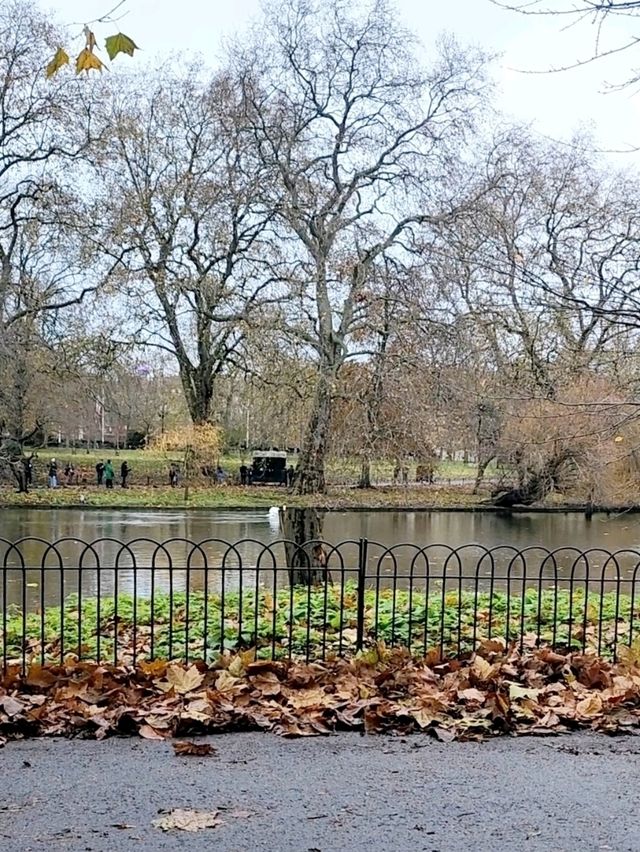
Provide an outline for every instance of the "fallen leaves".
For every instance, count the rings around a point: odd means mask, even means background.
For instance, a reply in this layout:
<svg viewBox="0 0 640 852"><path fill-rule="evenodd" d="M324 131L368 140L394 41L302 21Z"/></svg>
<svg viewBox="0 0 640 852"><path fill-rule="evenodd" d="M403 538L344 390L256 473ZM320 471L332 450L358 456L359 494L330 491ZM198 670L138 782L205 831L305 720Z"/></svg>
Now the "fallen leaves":
<svg viewBox="0 0 640 852"><path fill-rule="evenodd" d="M149 725L145 724L140 726L138 730L139 735L145 739L154 740L163 740L166 738L157 730Z"/></svg>
<svg viewBox="0 0 640 852"><path fill-rule="evenodd" d="M492 640L467 659L444 660L435 654L417 660L401 649L387 650L382 644L354 659L337 659L324 663L253 661L249 652L222 656L213 667L200 662L187 667L174 663L146 663L136 667L117 667L70 661L60 666L32 666L25 676L10 667L0 681L0 742L31 736L77 736L101 738L113 734L135 734L154 741L233 730L268 730L284 736L315 736L348 729L397 733L426 732L445 742L457 739L480 739L499 734L555 733L577 728L591 728L611 732L640 727L640 656L629 654L617 665L590 654L563 654L544 648L515 649ZM174 743L177 756L206 756L214 753L212 746L190 740Z"/></svg>
<svg viewBox="0 0 640 852"><path fill-rule="evenodd" d="M218 818L218 811L202 811L187 809L174 809L152 822L153 826L164 831L177 830L192 832L198 831L203 829L219 827L224 822Z"/></svg>
<svg viewBox="0 0 640 852"><path fill-rule="evenodd" d="M158 680L154 682L156 686L166 692L173 688L177 694L184 695L195 690L202 684L204 677L194 665L187 669L177 665L171 665L167 668L166 675L166 680Z"/></svg>
<svg viewBox="0 0 640 852"><path fill-rule="evenodd" d="M213 755L217 752L212 745L204 743L199 744L194 742L186 741L180 741L173 744L174 751L177 756L196 756L200 757Z"/></svg>
<svg viewBox="0 0 640 852"><path fill-rule="evenodd" d="M577 718L592 719L602 714L603 708L602 698L597 694L592 694L577 703L575 709Z"/></svg>

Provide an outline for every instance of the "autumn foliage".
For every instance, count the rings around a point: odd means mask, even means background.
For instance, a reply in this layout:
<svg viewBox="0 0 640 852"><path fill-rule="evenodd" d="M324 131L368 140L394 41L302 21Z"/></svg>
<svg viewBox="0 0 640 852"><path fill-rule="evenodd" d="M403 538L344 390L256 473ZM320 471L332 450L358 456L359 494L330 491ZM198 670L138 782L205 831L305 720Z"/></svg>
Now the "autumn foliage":
<svg viewBox="0 0 640 852"><path fill-rule="evenodd" d="M76 74L93 70L102 72L106 67L97 54L97 41L93 31L86 25L84 28L85 46L79 53L75 59ZM138 48L134 41L128 36L119 32L106 38L105 47L111 61L115 59L118 54L123 53L132 57ZM45 72L47 78L53 77L66 65L70 64L70 58L64 47L60 46L47 66Z"/></svg>
<svg viewBox="0 0 640 852"><path fill-rule="evenodd" d="M285 736L310 736L351 729L367 732L428 733L442 740L477 739L500 734L556 733L584 727L615 733L640 726L640 657L634 649L621 649L621 658L615 665L590 654L561 654L545 647L520 650L489 639L468 659L443 661L434 656L415 660L403 649L388 651L380 644L354 660L337 659L326 663L255 661L253 652L222 656L216 665L193 664L189 667L160 661L140 664L137 668L79 664L70 659L64 666L31 666L26 675L10 668L0 682L0 737L5 741L31 736L105 737L111 734L131 734L154 739L237 730L263 729Z"/></svg>

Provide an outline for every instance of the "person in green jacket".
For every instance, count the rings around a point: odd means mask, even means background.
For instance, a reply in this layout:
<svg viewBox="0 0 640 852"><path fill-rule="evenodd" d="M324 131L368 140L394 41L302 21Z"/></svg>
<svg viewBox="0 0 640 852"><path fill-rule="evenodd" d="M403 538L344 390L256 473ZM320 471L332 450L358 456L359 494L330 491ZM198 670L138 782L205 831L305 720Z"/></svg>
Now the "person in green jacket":
<svg viewBox="0 0 640 852"><path fill-rule="evenodd" d="M105 484L107 489L113 489L114 478L115 476L114 469L111 460L107 459L105 466L104 471Z"/></svg>

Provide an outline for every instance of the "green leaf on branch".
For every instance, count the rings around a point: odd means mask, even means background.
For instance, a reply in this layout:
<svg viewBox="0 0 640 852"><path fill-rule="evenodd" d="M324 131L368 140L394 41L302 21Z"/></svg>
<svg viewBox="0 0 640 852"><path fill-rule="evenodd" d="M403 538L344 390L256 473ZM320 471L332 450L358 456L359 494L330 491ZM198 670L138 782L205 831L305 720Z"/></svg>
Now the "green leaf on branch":
<svg viewBox="0 0 640 852"><path fill-rule="evenodd" d="M124 53L132 57L136 49L139 49L132 39L122 33L118 33L118 34L107 37L105 43L107 52L111 61L120 53Z"/></svg>
<svg viewBox="0 0 640 852"><path fill-rule="evenodd" d="M48 79L55 75L64 65L69 64L69 57L63 47L59 47L56 52L52 60L48 64L46 68L46 77Z"/></svg>

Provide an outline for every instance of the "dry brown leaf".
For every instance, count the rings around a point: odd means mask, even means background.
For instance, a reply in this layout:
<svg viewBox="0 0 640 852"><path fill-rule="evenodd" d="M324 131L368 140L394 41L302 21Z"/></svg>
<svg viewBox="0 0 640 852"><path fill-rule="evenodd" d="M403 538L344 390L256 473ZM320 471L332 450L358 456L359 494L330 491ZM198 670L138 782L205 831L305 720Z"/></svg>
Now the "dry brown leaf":
<svg viewBox="0 0 640 852"><path fill-rule="evenodd" d="M410 710L410 714L415 720L421 729L425 729L435 721L436 717L431 711L424 709Z"/></svg>
<svg viewBox="0 0 640 852"><path fill-rule="evenodd" d="M599 694L593 693L576 704L576 716L583 718L592 718L599 715L602 711L603 707L602 699Z"/></svg>
<svg viewBox="0 0 640 852"><path fill-rule="evenodd" d="M509 696L511 701L520 701L527 699L537 700L541 690L527 687L521 687L519 684L509 683Z"/></svg>
<svg viewBox="0 0 640 852"><path fill-rule="evenodd" d="M199 698L189 702L181 713L181 718L186 719L190 719L201 722L206 722L210 720L212 716L211 710L212 710L210 702L206 699Z"/></svg>
<svg viewBox="0 0 640 852"><path fill-rule="evenodd" d="M230 663L228 667L229 673L235 677L240 677L244 675L246 671L242 655L236 655Z"/></svg>
<svg viewBox="0 0 640 852"><path fill-rule="evenodd" d="M197 757L210 756L216 754L215 748L211 745L207 743L197 743L189 741L178 741L173 744L175 754L179 756L199 756Z"/></svg>
<svg viewBox="0 0 640 852"><path fill-rule="evenodd" d="M475 688L468 688L459 692L458 695L459 697L468 702L472 702L483 703L486 697L486 694L479 690Z"/></svg>
<svg viewBox="0 0 640 852"><path fill-rule="evenodd" d="M214 828L224 824L218 817L218 811L201 811L186 809L173 809L163 816L153 821L153 826L164 831L176 830L193 832L209 828Z"/></svg>
<svg viewBox="0 0 640 852"><path fill-rule="evenodd" d="M215 687L218 691L223 692L235 691L239 687L243 685L239 679L230 674L227 670L223 669L216 678Z"/></svg>
<svg viewBox="0 0 640 852"><path fill-rule="evenodd" d="M321 705L324 703L327 698L330 698L322 688L312 688L308 689L302 689L293 691L289 694L288 703L295 708L304 708Z"/></svg>
<svg viewBox="0 0 640 852"><path fill-rule="evenodd" d="M494 673L494 667L481 656L476 655L471 666L471 672L479 682L484 683L491 679Z"/></svg>
<svg viewBox="0 0 640 852"><path fill-rule="evenodd" d="M435 737L442 742L452 742L455 738L455 733L453 730L441 727L434 728Z"/></svg>
<svg viewBox="0 0 640 852"><path fill-rule="evenodd" d="M140 727L138 731L139 735L145 739L154 740L164 740L165 736L161 733L149 725L144 724Z"/></svg>
<svg viewBox="0 0 640 852"><path fill-rule="evenodd" d="M12 717L24 712L25 708L25 704L10 696L5 696L0 699L0 705L6 714L10 717Z"/></svg>
<svg viewBox="0 0 640 852"><path fill-rule="evenodd" d="M388 649L381 643L356 660L336 659L321 663L253 661L255 650L222 659L208 670L201 663L188 667L173 663L146 663L134 668L80 663L70 658L63 665L32 666L25 677L12 665L0 681L0 720L3 738L15 739L33 735L106 737L109 733L139 730L141 736L161 741L176 733L193 735L248 728L270 730L287 737L325 735L340 726L376 733L428 730L441 740L482 738L499 734L556 733L575 726L612 732L640 726L640 671L631 657L618 665L597 658L593 653L561 655L547 648L528 648L521 652L513 644L502 652L497 644L484 643L483 652L469 659L442 660L434 651L424 660L413 659L404 649Z"/></svg>
<svg viewBox="0 0 640 852"><path fill-rule="evenodd" d="M250 682L252 687L258 690L265 696L273 696L278 695L281 691L281 684L275 673L266 672L265 673L252 677Z"/></svg>
<svg viewBox="0 0 640 852"><path fill-rule="evenodd" d="M26 680L26 685L42 688L49 688L57 682L57 678L55 674L47 668L37 665L32 665L29 668Z"/></svg>
<svg viewBox="0 0 640 852"><path fill-rule="evenodd" d="M166 676L167 681L172 684L176 692L180 694L185 695L197 689L204 682L204 675L199 672L197 668L193 665L186 670L180 666L172 665L167 669Z"/></svg>

